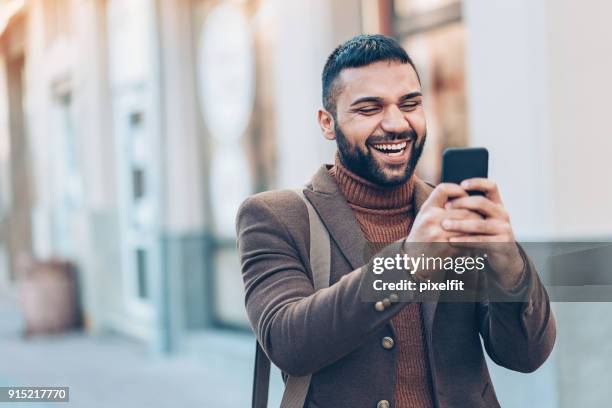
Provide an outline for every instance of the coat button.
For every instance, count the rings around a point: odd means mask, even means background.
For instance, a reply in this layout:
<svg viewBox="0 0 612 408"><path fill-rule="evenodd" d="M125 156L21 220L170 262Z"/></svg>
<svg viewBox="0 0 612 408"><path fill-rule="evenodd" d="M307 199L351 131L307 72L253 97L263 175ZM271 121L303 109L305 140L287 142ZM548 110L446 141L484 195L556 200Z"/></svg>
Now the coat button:
<svg viewBox="0 0 612 408"><path fill-rule="evenodd" d="M376 407L379 408L390 408L390 405L388 401L386 400L382 400L378 402Z"/></svg>
<svg viewBox="0 0 612 408"><path fill-rule="evenodd" d="M376 311L381 312L383 312L385 309L385 307L382 301L377 301L374 306Z"/></svg>
<svg viewBox="0 0 612 408"><path fill-rule="evenodd" d="M391 304L391 303L390 299L386 298L385 297L382 301L382 302L385 307L386 308L390 306Z"/></svg>
<svg viewBox="0 0 612 408"><path fill-rule="evenodd" d="M394 346L394 342L393 338L386 336L382 339L382 347L388 350L392 349Z"/></svg>
<svg viewBox="0 0 612 408"><path fill-rule="evenodd" d="M399 296L397 294L393 293L389 295L389 299L391 302L392 303L397 303L399 300Z"/></svg>

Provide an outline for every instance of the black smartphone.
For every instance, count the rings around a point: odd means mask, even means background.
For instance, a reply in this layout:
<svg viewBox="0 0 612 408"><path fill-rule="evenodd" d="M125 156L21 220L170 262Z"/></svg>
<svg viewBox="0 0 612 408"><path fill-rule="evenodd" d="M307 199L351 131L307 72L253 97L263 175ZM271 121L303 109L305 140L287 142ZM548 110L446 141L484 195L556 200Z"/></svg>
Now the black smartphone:
<svg viewBox="0 0 612 408"><path fill-rule="evenodd" d="M481 178L488 178L488 159L489 155L487 149L482 147L476 148L449 148L445 150L443 154L442 177L442 182L447 182L459 184L466 179L478 177ZM467 192L471 195L484 195L484 193L479 191Z"/></svg>

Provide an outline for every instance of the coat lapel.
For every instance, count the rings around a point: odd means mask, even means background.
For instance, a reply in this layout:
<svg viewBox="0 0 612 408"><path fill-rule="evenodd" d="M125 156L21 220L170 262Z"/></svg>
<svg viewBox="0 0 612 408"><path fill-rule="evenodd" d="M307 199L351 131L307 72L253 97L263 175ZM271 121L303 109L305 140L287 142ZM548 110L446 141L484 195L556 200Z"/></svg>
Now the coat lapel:
<svg viewBox="0 0 612 408"><path fill-rule="evenodd" d="M428 296L432 299L422 303L422 310L426 336L430 346L429 349L431 349L431 337L434 319L440 293L437 289ZM414 196L415 215L419 212L424 202L433 190L434 188L416 177L415 181Z"/></svg>
<svg viewBox="0 0 612 408"><path fill-rule="evenodd" d="M328 165L324 165L317 172L310 183L304 191L304 193L318 213L333 239L354 270L360 267L367 261L367 242L352 210L348 205L345 198L339 189L335 181L328 171Z"/></svg>

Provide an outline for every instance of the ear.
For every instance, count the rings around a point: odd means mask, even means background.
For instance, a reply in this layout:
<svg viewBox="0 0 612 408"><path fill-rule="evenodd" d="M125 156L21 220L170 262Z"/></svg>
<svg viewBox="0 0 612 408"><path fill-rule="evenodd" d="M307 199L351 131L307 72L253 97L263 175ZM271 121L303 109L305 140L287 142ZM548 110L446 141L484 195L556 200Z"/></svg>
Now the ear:
<svg viewBox="0 0 612 408"><path fill-rule="evenodd" d="M319 125L325 138L329 140L336 140L335 125L335 121L333 115L328 111L323 108L320 108L317 113L317 117Z"/></svg>

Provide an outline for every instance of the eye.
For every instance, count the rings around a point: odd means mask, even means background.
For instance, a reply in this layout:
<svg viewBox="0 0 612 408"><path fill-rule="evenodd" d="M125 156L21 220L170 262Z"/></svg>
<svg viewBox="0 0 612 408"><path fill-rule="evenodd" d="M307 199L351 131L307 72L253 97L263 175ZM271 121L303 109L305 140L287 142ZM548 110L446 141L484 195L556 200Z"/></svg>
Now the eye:
<svg viewBox="0 0 612 408"><path fill-rule="evenodd" d="M379 107L366 107L362 108L359 108L357 111L362 114L367 115L371 115L377 113L381 111L381 108Z"/></svg>
<svg viewBox="0 0 612 408"><path fill-rule="evenodd" d="M419 101L412 101L410 102L406 102L401 105L400 108L405 111L411 111L417 108L422 103Z"/></svg>

